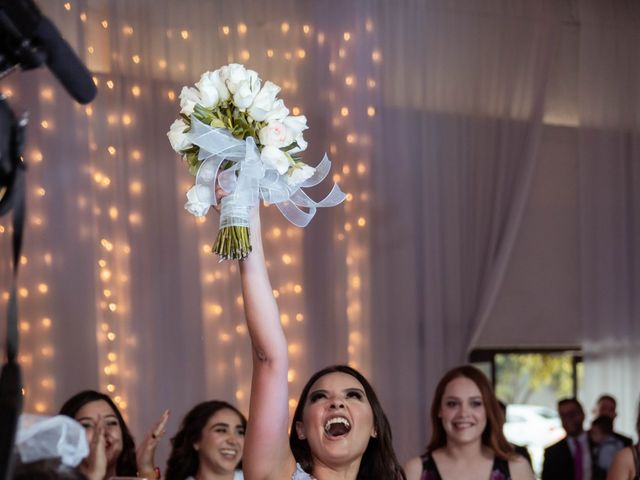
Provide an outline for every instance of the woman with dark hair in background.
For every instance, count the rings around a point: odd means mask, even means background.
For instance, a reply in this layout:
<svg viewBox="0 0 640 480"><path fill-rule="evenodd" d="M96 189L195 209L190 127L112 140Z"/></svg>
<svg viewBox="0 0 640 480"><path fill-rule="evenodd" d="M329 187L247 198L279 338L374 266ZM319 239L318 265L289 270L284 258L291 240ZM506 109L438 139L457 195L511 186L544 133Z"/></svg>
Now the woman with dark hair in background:
<svg viewBox="0 0 640 480"><path fill-rule="evenodd" d="M89 457L81 464L80 469L88 476L93 477L94 463L106 460L106 474L103 478L108 479L114 476L130 476L134 477L138 475L150 478L160 478L159 470L154 467L153 461L154 453L169 416L169 412L165 411L155 426L144 439L137 453L134 440L119 410L113 401L108 395L92 390L85 390L73 396L64 403L60 410L60 414L73 418L85 428L91 451Z"/></svg>
<svg viewBox="0 0 640 480"><path fill-rule="evenodd" d="M172 440L172 450L168 459L165 480L242 480L241 464L247 420L238 409L226 402L213 400L198 404L187 413L183 420L179 430Z"/></svg>
<svg viewBox="0 0 640 480"><path fill-rule="evenodd" d="M239 262L247 324L253 351L253 370L249 420L243 465L246 476L254 480L308 480L314 478L320 480L399 480L405 478L392 447L389 424L373 390L364 377L352 368L343 366L331 367L315 374L306 385L297 406L288 441L288 413L289 397L287 345L266 267L261 237L258 208L253 208L250 228L252 251L247 258Z"/></svg>
<svg viewBox="0 0 640 480"><path fill-rule="evenodd" d="M616 454L611 465L607 475L607 480L640 480L640 442L633 445L629 446L622 449ZM640 438L640 404L639 402L636 423L636 433Z"/></svg>
<svg viewBox="0 0 640 480"><path fill-rule="evenodd" d="M431 408L432 436L425 454L409 461L406 466L407 480L461 480L465 479L484 480L533 480L534 476L530 466L524 458L514 453L511 446L502 433L503 415L490 383L481 371L471 366L461 366L448 371L437 385Z"/></svg>

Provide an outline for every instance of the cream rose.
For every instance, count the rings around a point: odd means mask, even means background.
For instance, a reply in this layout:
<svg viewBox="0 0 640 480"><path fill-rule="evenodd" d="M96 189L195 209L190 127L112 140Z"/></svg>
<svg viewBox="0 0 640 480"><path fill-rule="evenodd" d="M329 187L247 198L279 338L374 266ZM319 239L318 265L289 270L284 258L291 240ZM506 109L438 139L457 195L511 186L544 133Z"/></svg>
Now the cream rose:
<svg viewBox="0 0 640 480"><path fill-rule="evenodd" d="M205 107L215 107L220 102L221 98L220 87L226 91L227 97L228 99L229 95L228 91L219 77L219 71L213 72L205 72L200 79L195 85L198 90L199 90L201 98L200 104Z"/></svg>
<svg viewBox="0 0 640 480"><path fill-rule="evenodd" d="M283 99L279 99L275 101L270 112L265 115L265 119L267 122L276 121L280 121L284 119L289 114L289 110L284 104Z"/></svg>
<svg viewBox="0 0 640 480"><path fill-rule="evenodd" d="M311 177L315 172L315 168L305 164L301 162L299 162L289 170L286 180L289 185L294 186L298 185L302 183Z"/></svg>
<svg viewBox="0 0 640 480"><path fill-rule="evenodd" d="M293 140L297 143L298 147L295 147L290 150L289 153L292 154L298 153L306 150L308 145L308 144L304 138L302 133L301 133Z"/></svg>
<svg viewBox="0 0 640 480"><path fill-rule="evenodd" d="M203 185L195 185L186 193L187 201L184 206L184 207L188 212L197 217L205 216L213 202L213 194L210 188Z"/></svg>
<svg viewBox="0 0 640 480"><path fill-rule="evenodd" d="M296 137L300 134L305 130L308 129L306 116L301 115L299 116L288 116L281 121L292 133L292 137Z"/></svg>
<svg viewBox="0 0 640 480"><path fill-rule="evenodd" d="M186 123L181 119L177 119L171 124L170 129L167 133L168 138L174 151L178 152L185 150L191 146L185 131L188 127Z"/></svg>
<svg viewBox="0 0 640 480"><path fill-rule="evenodd" d="M233 95L233 101L235 105L239 110L244 111L253 103L260 90L261 83L257 73L251 70L247 70L247 80L240 83Z"/></svg>
<svg viewBox="0 0 640 480"><path fill-rule="evenodd" d="M248 81L249 74L248 74L247 70L242 64L230 64L221 68L221 77L231 94L235 94L238 89L243 82Z"/></svg>
<svg viewBox="0 0 640 480"><path fill-rule="evenodd" d="M283 151L278 148L274 146L265 146L262 150L261 155L261 159L266 168L272 168L278 171L278 173L282 175L288 171L290 165L290 161L288 156Z"/></svg>
<svg viewBox="0 0 640 480"><path fill-rule="evenodd" d="M293 142L293 136L288 128L283 123L276 121L272 121L258 132L260 143L265 146L286 147Z"/></svg>
<svg viewBox="0 0 640 480"><path fill-rule="evenodd" d="M258 121L264 121L273 108L276 100L276 97L280 90L280 87L269 81L266 81L254 99L252 105L247 109L252 118Z"/></svg>
<svg viewBox="0 0 640 480"><path fill-rule="evenodd" d="M195 104L200 102L201 100L199 92L196 88L190 87L183 87L179 96L181 109L180 113L190 116L193 112Z"/></svg>

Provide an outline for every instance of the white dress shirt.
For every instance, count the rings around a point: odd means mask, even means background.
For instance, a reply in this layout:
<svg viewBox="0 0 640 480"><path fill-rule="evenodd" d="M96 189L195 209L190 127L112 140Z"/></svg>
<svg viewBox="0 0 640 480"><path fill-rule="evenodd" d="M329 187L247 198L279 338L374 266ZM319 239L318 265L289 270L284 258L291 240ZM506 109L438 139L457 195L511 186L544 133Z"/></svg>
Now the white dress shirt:
<svg viewBox="0 0 640 480"><path fill-rule="evenodd" d="M576 445L575 447L575 442L580 442L582 453L583 475L583 480L591 480L592 468L591 453L590 446L588 440L587 433L583 431L579 436L575 437L567 437L567 441L570 449L572 457L575 455Z"/></svg>

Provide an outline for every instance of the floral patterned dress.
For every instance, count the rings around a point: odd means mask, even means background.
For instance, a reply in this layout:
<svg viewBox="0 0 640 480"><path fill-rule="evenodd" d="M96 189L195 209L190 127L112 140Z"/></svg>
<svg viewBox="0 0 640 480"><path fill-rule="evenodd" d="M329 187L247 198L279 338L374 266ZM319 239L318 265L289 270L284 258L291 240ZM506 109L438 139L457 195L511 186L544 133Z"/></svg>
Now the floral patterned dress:
<svg viewBox="0 0 640 480"><path fill-rule="evenodd" d="M432 457L430 454L427 454L422 457L423 463L423 472L420 480L443 480ZM508 463L508 461L497 458L495 458L489 480L511 480Z"/></svg>

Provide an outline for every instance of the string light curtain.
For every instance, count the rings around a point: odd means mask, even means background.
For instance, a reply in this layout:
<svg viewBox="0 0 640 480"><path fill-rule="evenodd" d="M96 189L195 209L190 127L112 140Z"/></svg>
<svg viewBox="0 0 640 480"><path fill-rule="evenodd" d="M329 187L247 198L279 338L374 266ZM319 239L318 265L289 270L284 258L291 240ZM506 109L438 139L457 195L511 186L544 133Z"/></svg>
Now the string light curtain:
<svg viewBox="0 0 640 480"><path fill-rule="evenodd" d="M1 86L15 108L29 110L32 119L25 157L29 165L29 225L21 278L21 322L26 410L53 414L67 397L86 387L110 392L139 438L166 407L175 412L168 431L174 431L181 416L194 404L208 398L227 399L248 411L251 359L236 268L232 262L219 263L209 251L217 230L217 216L196 220L181 208L192 179L170 149L165 133L178 111L180 87L195 83L203 71L231 62L241 62L283 87L282 95L293 114L307 114L311 128L305 158L311 164L318 163L326 150L334 162L334 180L351 193L345 206L321 212L305 231L289 225L273 207L264 210L265 240L274 290L289 341L291 409L309 373L329 363L348 362L370 374L367 243L370 157L376 120L376 73L381 59L373 51L374 24L371 18L358 18L355 8L343 10L343 23L338 27L325 15L324 23L314 21L320 7L312 2L200 2L58 1L41 6L92 71L100 95L88 106L75 105L46 70L10 76ZM8 222L3 218L2 244L8 252ZM313 195L326 194L327 185L314 188ZM169 446L161 446L160 459ZM9 267L3 262L3 279Z"/></svg>

